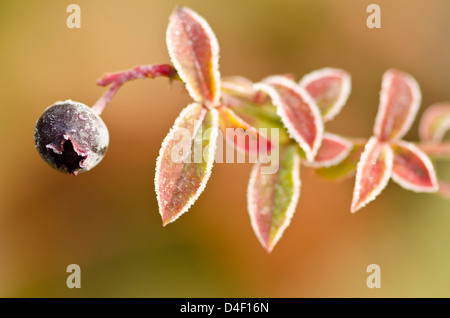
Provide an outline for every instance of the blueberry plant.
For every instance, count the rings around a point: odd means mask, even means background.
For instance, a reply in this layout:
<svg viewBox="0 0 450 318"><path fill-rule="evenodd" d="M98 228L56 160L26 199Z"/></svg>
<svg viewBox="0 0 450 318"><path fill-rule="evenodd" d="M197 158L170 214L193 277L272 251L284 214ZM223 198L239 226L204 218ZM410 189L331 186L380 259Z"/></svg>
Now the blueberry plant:
<svg viewBox="0 0 450 318"><path fill-rule="evenodd" d="M346 71L334 68L324 68L307 74L297 83L292 75L273 75L255 83L243 77L221 77L219 69L219 48L216 37L207 22L195 12L185 7L177 7L171 14L166 36L167 45L172 64L137 66L128 70L107 74L96 83L101 86L109 86L106 92L93 107L69 100L51 105L38 120L34 132L35 145L41 157L54 168L74 175L91 169L104 157L109 141L108 130L99 115L124 83L134 79L164 77L182 82L193 101L182 110L162 144L156 163L155 190L163 225L172 222L189 209L204 189L210 176L218 147L219 135L222 131L225 140L239 151L249 155L265 149L267 154L273 154L277 169L267 173L269 162L261 155L252 168L247 192L248 210L252 226L258 239L268 252L272 250L289 224L296 209L300 193L300 164L316 170L317 174L331 180L356 175L351 210L354 213L376 198L391 179L406 189L418 192L437 192L450 197L450 184L438 180L431 158L450 156L450 144L442 142L450 124L450 103L435 104L427 109L420 123L420 142L414 143L403 140L415 118L421 102L421 92L415 79L407 73L394 69L387 70L382 79L379 107L372 135L369 139L345 137L326 131L324 124L335 117L346 103L351 90L351 77ZM275 138L267 133L268 128L279 131ZM238 136L236 130L246 131L243 139ZM195 153L198 148L203 149L200 157Z"/></svg>

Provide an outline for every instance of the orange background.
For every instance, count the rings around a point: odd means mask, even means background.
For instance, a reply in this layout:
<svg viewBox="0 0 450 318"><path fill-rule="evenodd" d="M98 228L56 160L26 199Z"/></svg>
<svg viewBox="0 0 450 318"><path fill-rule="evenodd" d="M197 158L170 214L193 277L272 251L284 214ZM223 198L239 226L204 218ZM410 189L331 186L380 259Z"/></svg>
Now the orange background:
<svg viewBox="0 0 450 318"><path fill-rule="evenodd" d="M375 1L381 8L381 29L368 29L366 7L373 1L263 1L259 0L195 1L74 1L81 6L81 29L68 29L66 7L73 1L0 1L0 146L0 297L450 297L450 202L435 195L411 193L391 182L377 200L353 216L349 212L354 178L338 183L323 181L308 168L301 167L302 189L299 205L290 226L270 256L261 247L252 230L246 207L246 191L251 164L216 164L206 190L190 211L163 229L158 211L153 182L155 162L161 142L181 109L191 100L178 82L169 87L167 79L137 81L124 85L102 116L109 128L111 141L107 156L93 171L74 177L52 170L40 158L33 145L34 124L45 108L58 100L73 99L92 106L105 90L94 84L103 73L129 68L137 64L169 63L165 40L168 17L177 3L191 7L209 22L219 40L221 73L225 75L242 75L256 81L270 74L293 72L299 78L307 72L326 66L343 68L352 74L352 94L340 115L326 127L329 131L351 136L370 137L376 113L382 73L392 66L412 74L422 87L423 101L419 115L432 103L450 100L450 2L417 0ZM73 262L81 266L81 289L66 288L66 267ZM373 263L381 265L381 289L368 289L366 267ZM450 179L450 165L438 164L439 177ZM405 139L417 140L418 119Z"/></svg>

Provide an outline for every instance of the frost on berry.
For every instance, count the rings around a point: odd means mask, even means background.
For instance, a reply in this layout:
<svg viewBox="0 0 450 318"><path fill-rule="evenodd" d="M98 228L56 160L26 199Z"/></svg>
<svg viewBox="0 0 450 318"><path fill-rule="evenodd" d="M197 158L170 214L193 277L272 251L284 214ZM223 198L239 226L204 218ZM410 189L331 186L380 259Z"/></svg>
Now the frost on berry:
<svg viewBox="0 0 450 318"><path fill-rule="evenodd" d="M305 153L308 161L313 161L322 141L324 127L318 107L309 95L293 81L283 76L270 76L261 83L254 84L255 89L263 91L269 95L273 103L277 108L277 113L280 117L287 130L293 139L297 141Z"/></svg>
<svg viewBox="0 0 450 318"><path fill-rule="evenodd" d="M166 40L170 57L180 77L184 82L189 93L193 99L197 102L205 103L209 106L216 106L220 98L220 77L218 61L219 59L219 48L217 40L213 32L207 22L195 12L185 7L177 7L171 15L166 35Z"/></svg>
<svg viewBox="0 0 450 318"><path fill-rule="evenodd" d="M51 166L61 171L76 175L80 172L88 171L98 164L105 155L109 141L109 135L107 127L99 116L93 112L91 108L83 104L68 100L63 102L59 102L47 108L37 122L34 131L34 139L36 148L43 159Z"/></svg>
<svg viewBox="0 0 450 318"><path fill-rule="evenodd" d="M320 110L324 121L328 121L334 118L340 111L345 104L351 91L351 78L349 74L343 70L332 68L322 68L324 69L317 70L305 75L299 83L300 87L304 88L312 98L313 98Z"/></svg>
<svg viewBox="0 0 450 318"><path fill-rule="evenodd" d="M300 158L297 145L293 144L280 148L279 168L277 172L272 174L266 174L262 173L262 168L264 164L260 163L255 164L252 170L247 192L248 208L252 226L258 239L264 248L270 253L281 237L284 231L289 224L297 205L300 193Z"/></svg>
<svg viewBox="0 0 450 318"><path fill-rule="evenodd" d="M218 113L216 109L208 109L197 103L191 103L179 115L169 133L163 141L156 164L155 186L160 212L164 225L174 221L182 214L186 212L199 196L204 189L211 173L215 154L218 132Z"/></svg>

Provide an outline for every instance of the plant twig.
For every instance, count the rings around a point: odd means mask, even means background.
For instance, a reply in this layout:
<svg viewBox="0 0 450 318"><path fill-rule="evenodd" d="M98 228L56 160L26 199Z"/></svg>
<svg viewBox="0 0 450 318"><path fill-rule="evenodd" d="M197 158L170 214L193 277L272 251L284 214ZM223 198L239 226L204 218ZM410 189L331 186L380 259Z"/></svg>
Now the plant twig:
<svg viewBox="0 0 450 318"><path fill-rule="evenodd" d="M96 82L100 86L106 86L111 85L101 98L95 103L92 109L96 114L100 115L111 100L123 84L131 80L146 78L155 78L161 76L167 77L171 80L180 80L177 72L173 66L168 64L157 64L153 65L138 65L131 69L112 73L107 73Z"/></svg>
<svg viewBox="0 0 450 318"><path fill-rule="evenodd" d="M449 158L450 160L450 142L444 142L440 143L432 142L422 142L417 144L418 147L423 151L430 156L440 158Z"/></svg>

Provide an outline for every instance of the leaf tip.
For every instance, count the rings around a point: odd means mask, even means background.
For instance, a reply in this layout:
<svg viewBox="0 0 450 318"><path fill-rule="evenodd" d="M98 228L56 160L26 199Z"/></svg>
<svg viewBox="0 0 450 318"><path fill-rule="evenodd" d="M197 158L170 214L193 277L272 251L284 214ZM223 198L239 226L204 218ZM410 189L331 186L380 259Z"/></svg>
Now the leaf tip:
<svg viewBox="0 0 450 318"><path fill-rule="evenodd" d="M268 244L270 245L265 246L265 251L266 249L267 254L271 254L272 251L274 246L273 244Z"/></svg>
<svg viewBox="0 0 450 318"><path fill-rule="evenodd" d="M163 227L165 227L174 220L170 219L172 218L167 218L163 213L162 216L162 223Z"/></svg>
<svg viewBox="0 0 450 318"><path fill-rule="evenodd" d="M387 185L392 174L394 156L391 148L388 144L381 142L375 137L371 137L367 143L359 161L357 168L355 183L351 207L351 212L354 213L375 199Z"/></svg>

